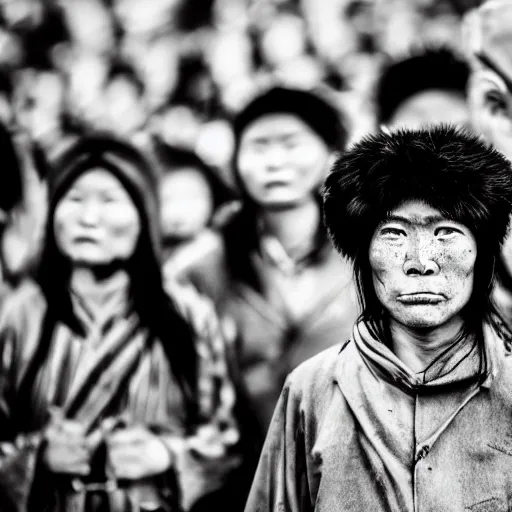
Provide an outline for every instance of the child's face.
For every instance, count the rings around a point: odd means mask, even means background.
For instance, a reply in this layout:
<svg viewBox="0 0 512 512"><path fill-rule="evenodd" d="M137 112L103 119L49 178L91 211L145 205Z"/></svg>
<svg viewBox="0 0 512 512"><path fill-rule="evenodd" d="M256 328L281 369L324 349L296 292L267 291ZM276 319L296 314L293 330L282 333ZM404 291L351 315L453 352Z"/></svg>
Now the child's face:
<svg viewBox="0 0 512 512"><path fill-rule="evenodd" d="M214 209L212 192L208 183L200 170L190 167L173 171L162 178L159 189L161 205L161 228L164 237L182 240L192 238L202 231L210 222Z"/></svg>

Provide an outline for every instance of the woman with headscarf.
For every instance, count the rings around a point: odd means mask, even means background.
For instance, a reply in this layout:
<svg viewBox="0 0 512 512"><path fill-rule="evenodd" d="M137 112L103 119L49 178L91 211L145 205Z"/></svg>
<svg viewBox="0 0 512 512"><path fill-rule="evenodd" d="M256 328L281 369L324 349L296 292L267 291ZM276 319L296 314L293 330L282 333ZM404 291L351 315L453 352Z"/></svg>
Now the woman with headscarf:
<svg viewBox="0 0 512 512"><path fill-rule="evenodd" d="M24 282L5 303L0 320L0 501L2 510L69 512L152 510L176 511L189 508L201 495L220 485L231 459L228 453L239 435L231 413L235 398L225 357L223 341L212 308L189 289L171 287L164 291L159 260L158 208L152 170L144 157L131 145L108 136L96 135L82 139L64 153L49 181L50 198L46 236L37 282Z"/></svg>
<svg viewBox="0 0 512 512"><path fill-rule="evenodd" d="M491 300L496 266L512 209L512 168L503 155L485 146L479 139L447 126L415 131L403 131L366 137L338 160L326 180L324 192L324 219L337 250L354 261L363 311L349 339L305 362L289 376L277 405L245 512L333 512L494 511L510 509L512 490L511 423L512 411L512 379L509 334L504 331Z"/></svg>

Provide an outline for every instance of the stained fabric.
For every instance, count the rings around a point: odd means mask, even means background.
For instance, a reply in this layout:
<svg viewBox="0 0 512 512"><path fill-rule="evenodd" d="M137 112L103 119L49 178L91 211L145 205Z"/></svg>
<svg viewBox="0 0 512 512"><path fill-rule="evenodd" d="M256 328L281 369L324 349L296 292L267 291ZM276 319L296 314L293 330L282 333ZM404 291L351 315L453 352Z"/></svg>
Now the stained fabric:
<svg viewBox="0 0 512 512"><path fill-rule="evenodd" d="M159 340L151 340L146 329L141 326L123 290L110 296L95 315L80 298L73 295L73 308L84 329L80 334L57 320L50 330L44 328L47 317L45 300L36 285L27 282L5 304L0 321L0 430L2 437L0 461L0 497L3 510L25 511L78 512L97 512L106 508L111 512L128 512L141 501L148 501L170 511L186 509L203 494L212 491L207 474L215 466L218 484L222 480L223 464L228 467L231 459L227 452L237 441L237 428L232 413L235 398L225 358L224 346L213 310L189 289L175 287L169 291L179 310L192 325L196 339L180 341L197 343L198 358L199 421L194 425L187 419L181 388L174 378L162 344ZM175 463L168 473L143 482L136 481L108 494L108 500L100 494L90 496L75 487L70 479L49 474L41 463L42 432L52 406L61 406L67 418L79 420L90 432L106 417L131 424L142 423L160 436L174 456ZM210 460L192 455L188 447L189 440L205 427L210 430L212 450L217 452ZM49 335L47 352L39 365L25 403L20 389L33 358L37 356L42 333ZM106 475L90 475L91 481L102 480ZM197 481L193 489L189 484L190 480ZM105 463L98 466L104 472Z"/></svg>
<svg viewBox="0 0 512 512"><path fill-rule="evenodd" d="M461 360L457 351L441 361L429 381L415 375L396 360L392 352L366 330L356 326L359 339L326 351L300 366L287 379L272 421L246 508L246 512L281 511L299 512L313 511L324 512L377 510L394 512L488 510L480 507L492 506L492 510L507 510L512 499L512 452L510 448L512 403L511 361L505 351L503 342L490 327L485 326L483 339L479 341L483 350L473 351L468 348L469 355ZM490 372L480 376L483 353L487 359Z"/></svg>

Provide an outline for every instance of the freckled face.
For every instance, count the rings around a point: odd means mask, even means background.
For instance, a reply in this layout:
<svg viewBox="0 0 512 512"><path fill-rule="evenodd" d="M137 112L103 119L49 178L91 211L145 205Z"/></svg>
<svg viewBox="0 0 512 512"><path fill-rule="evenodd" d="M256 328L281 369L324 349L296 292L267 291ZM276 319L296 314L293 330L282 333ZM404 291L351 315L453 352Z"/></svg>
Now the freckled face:
<svg viewBox="0 0 512 512"><path fill-rule="evenodd" d="M473 289L474 269L477 253L475 238L467 227L459 223L444 218L439 211L419 201L410 201L392 211L389 217L377 227L370 242L369 258L376 295L393 320L407 327L423 329L440 327L458 316L469 300Z"/></svg>

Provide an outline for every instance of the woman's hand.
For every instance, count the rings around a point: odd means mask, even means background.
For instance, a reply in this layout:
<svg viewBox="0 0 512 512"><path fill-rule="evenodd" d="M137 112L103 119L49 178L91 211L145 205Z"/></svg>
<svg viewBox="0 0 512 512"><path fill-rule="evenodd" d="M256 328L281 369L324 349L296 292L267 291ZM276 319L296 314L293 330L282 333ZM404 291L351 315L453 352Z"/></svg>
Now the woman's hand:
<svg viewBox="0 0 512 512"><path fill-rule="evenodd" d="M106 440L110 462L117 479L124 479L135 480L155 475L166 471L171 467L172 461L171 452L160 438L142 426L136 426L123 429L116 430L107 436Z"/></svg>
<svg viewBox="0 0 512 512"><path fill-rule="evenodd" d="M99 435L96 433L88 437L85 434L85 429L79 422L71 420L64 419L60 414L54 413L45 433L46 444L43 455L43 460L48 469L54 473L61 473L79 475L87 475L90 471L90 460L91 454L95 450L100 439Z"/></svg>

